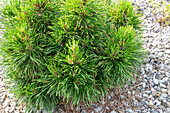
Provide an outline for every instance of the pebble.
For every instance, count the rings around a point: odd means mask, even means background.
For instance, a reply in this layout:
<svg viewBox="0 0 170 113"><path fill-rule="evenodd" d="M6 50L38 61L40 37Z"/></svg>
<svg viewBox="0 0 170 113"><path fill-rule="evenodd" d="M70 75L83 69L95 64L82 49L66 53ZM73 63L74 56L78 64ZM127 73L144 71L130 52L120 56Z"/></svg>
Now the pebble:
<svg viewBox="0 0 170 113"><path fill-rule="evenodd" d="M167 98L168 96L168 94L161 94L162 97Z"/></svg>
<svg viewBox="0 0 170 113"><path fill-rule="evenodd" d="M166 77L162 79L164 82L167 82L169 78L167 77Z"/></svg>
<svg viewBox="0 0 170 113"><path fill-rule="evenodd" d="M154 102L155 105L160 105L162 103L156 99Z"/></svg>
<svg viewBox="0 0 170 113"><path fill-rule="evenodd" d="M133 110L131 109L126 109L127 112L132 113L133 113Z"/></svg>
<svg viewBox="0 0 170 113"><path fill-rule="evenodd" d="M159 99L160 101L164 100L164 97L160 96Z"/></svg>
<svg viewBox="0 0 170 113"><path fill-rule="evenodd" d="M153 79L154 82L157 86L159 82L158 79Z"/></svg>
<svg viewBox="0 0 170 113"><path fill-rule="evenodd" d="M168 54L170 54L170 50L166 50L164 51Z"/></svg>
<svg viewBox="0 0 170 113"><path fill-rule="evenodd" d="M163 102L161 104L166 108L170 108L170 102L165 102L167 103Z"/></svg>
<svg viewBox="0 0 170 113"><path fill-rule="evenodd" d="M111 113L118 113L115 111L111 111Z"/></svg>
<svg viewBox="0 0 170 113"><path fill-rule="evenodd" d="M144 95L142 96L147 98L149 96L146 94L142 94Z"/></svg>
<svg viewBox="0 0 170 113"><path fill-rule="evenodd" d="M163 52L159 52L158 55L159 57L163 57L164 55L164 53Z"/></svg>
<svg viewBox="0 0 170 113"><path fill-rule="evenodd" d="M167 93L167 89L162 89L162 93Z"/></svg>
<svg viewBox="0 0 170 113"><path fill-rule="evenodd" d="M146 94L150 94L151 92L152 91L147 91L149 90L145 91Z"/></svg>
<svg viewBox="0 0 170 113"><path fill-rule="evenodd" d="M96 112L100 112L102 110L102 106L100 106L94 109Z"/></svg>
<svg viewBox="0 0 170 113"><path fill-rule="evenodd" d="M160 82L160 86L164 88L166 88L166 85L165 85L161 83Z"/></svg>

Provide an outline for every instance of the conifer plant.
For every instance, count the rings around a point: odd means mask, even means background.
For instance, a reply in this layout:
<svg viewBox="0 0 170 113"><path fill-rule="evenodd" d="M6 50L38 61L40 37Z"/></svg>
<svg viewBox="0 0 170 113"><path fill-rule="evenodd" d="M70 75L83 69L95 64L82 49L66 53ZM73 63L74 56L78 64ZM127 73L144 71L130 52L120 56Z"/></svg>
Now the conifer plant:
<svg viewBox="0 0 170 113"><path fill-rule="evenodd" d="M10 87L12 92L21 100L21 103L26 103L27 111L35 113L38 110L43 109L49 112L53 109L57 108L57 103L62 101L67 103L71 103L72 106L78 106L82 101L85 106L90 106L92 103L97 102L108 93L106 89L118 86L122 86L132 79L134 74L137 74L145 54L143 47L142 38L140 30L140 23L139 16L133 8L131 3L121 0L117 3L112 3L102 0L10 0L10 2L3 7L2 12L4 28L5 29L3 37L0 42L2 61L5 76L10 79L9 84L11 83Z"/></svg>

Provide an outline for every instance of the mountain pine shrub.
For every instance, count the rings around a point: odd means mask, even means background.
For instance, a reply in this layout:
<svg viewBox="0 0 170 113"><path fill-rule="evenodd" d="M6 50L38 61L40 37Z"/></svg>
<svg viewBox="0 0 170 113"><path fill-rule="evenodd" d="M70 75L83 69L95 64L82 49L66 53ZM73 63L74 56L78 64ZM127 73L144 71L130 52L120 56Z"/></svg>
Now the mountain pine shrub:
<svg viewBox="0 0 170 113"><path fill-rule="evenodd" d="M141 15L142 14L137 11L133 9L135 8L132 5L132 3L125 0L119 0L119 2L113 2L113 0L106 0L108 1L107 4L110 4L109 11L108 9L109 14L108 14L111 23L112 22L115 26L117 28L119 28L121 26L131 25L132 26L136 29L140 29L140 25L141 21L140 22L139 18Z"/></svg>
<svg viewBox="0 0 170 113"><path fill-rule="evenodd" d="M140 21L130 2L121 1L113 5L108 2L101 0L21 0L10 0L10 3L5 5L2 11L3 18L2 22L5 26L4 37L1 41L1 49L2 63L6 77L10 79L11 86L10 84L11 91L22 101L20 102L26 104L28 112L35 112L41 109L45 109L49 112L57 107L56 104L62 101L73 105L71 106L78 106L82 102L87 106L95 102L97 102L108 93L106 89L116 86L122 86L132 79L134 74L137 74L145 54L144 50L142 47L142 38L139 27L140 27ZM127 15L126 20L122 15L122 11ZM116 13L114 8L118 8Z"/></svg>

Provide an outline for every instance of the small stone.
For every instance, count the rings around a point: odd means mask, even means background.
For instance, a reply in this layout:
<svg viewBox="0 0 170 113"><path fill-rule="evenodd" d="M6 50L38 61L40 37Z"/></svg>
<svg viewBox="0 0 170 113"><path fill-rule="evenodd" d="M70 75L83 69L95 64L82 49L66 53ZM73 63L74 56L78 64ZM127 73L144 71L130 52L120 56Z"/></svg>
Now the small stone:
<svg viewBox="0 0 170 113"><path fill-rule="evenodd" d="M170 90L170 85L167 85L167 89Z"/></svg>
<svg viewBox="0 0 170 113"><path fill-rule="evenodd" d="M148 77L145 73L144 76L144 78L147 78Z"/></svg>
<svg viewBox="0 0 170 113"><path fill-rule="evenodd" d="M9 113L7 112L11 109L10 108L8 105L5 109L6 113Z"/></svg>
<svg viewBox="0 0 170 113"><path fill-rule="evenodd" d="M145 105L148 105L148 102L147 101L143 101Z"/></svg>
<svg viewBox="0 0 170 113"><path fill-rule="evenodd" d="M150 78L149 82L151 86L154 86L154 84Z"/></svg>
<svg viewBox="0 0 170 113"><path fill-rule="evenodd" d="M167 49L170 48L170 46L169 45L165 45L163 46Z"/></svg>
<svg viewBox="0 0 170 113"><path fill-rule="evenodd" d="M5 84L4 82L0 82L0 86L2 87L6 85Z"/></svg>
<svg viewBox="0 0 170 113"><path fill-rule="evenodd" d="M25 112L24 108L23 110L21 110L19 111L25 113ZM53 113L54 113L54 110L50 111Z"/></svg>
<svg viewBox="0 0 170 113"><path fill-rule="evenodd" d="M158 83L158 79L154 79L154 83L158 85L159 81Z"/></svg>
<svg viewBox="0 0 170 113"><path fill-rule="evenodd" d="M168 94L170 97L170 90L168 90Z"/></svg>
<svg viewBox="0 0 170 113"><path fill-rule="evenodd" d="M106 107L107 110L109 110L109 107Z"/></svg>
<svg viewBox="0 0 170 113"><path fill-rule="evenodd" d="M149 96L146 94L142 94L144 95L142 96L147 98Z"/></svg>
<svg viewBox="0 0 170 113"><path fill-rule="evenodd" d="M128 94L131 95L131 93L132 92L128 91Z"/></svg>
<svg viewBox="0 0 170 113"><path fill-rule="evenodd" d="M111 113L118 113L115 111L111 111Z"/></svg>
<svg viewBox="0 0 170 113"><path fill-rule="evenodd" d="M2 103L4 103L4 101L5 101L7 97L7 93L4 93L4 94L1 99L2 99Z"/></svg>
<svg viewBox="0 0 170 113"><path fill-rule="evenodd" d="M100 112L102 110L102 106L100 106L94 109L96 112Z"/></svg>
<svg viewBox="0 0 170 113"><path fill-rule="evenodd" d="M108 99L111 99L111 97L112 96L108 95Z"/></svg>
<svg viewBox="0 0 170 113"><path fill-rule="evenodd" d="M154 78L158 79L162 79L165 75L158 74L161 72L159 72L155 75L158 75Z"/></svg>
<svg viewBox="0 0 170 113"><path fill-rule="evenodd" d="M121 99L123 100L125 98L124 95L121 95Z"/></svg>
<svg viewBox="0 0 170 113"><path fill-rule="evenodd" d="M161 96L159 98L160 102L161 101L165 98Z"/></svg>
<svg viewBox="0 0 170 113"><path fill-rule="evenodd" d="M164 81L162 80L158 80L159 83L164 83Z"/></svg>
<svg viewBox="0 0 170 113"><path fill-rule="evenodd" d="M15 107L17 105L15 101L11 103L10 102L10 106Z"/></svg>
<svg viewBox="0 0 170 113"><path fill-rule="evenodd" d="M164 55L164 53L163 52L160 52L159 51L158 56L163 57Z"/></svg>
<svg viewBox="0 0 170 113"><path fill-rule="evenodd" d="M159 109L159 111L158 109L159 113L163 113L163 110Z"/></svg>
<svg viewBox="0 0 170 113"><path fill-rule="evenodd" d="M164 51L168 54L170 54L170 50L166 50Z"/></svg>
<svg viewBox="0 0 170 113"><path fill-rule="evenodd" d="M10 93L9 93L6 95L10 98L14 96L14 94Z"/></svg>
<svg viewBox="0 0 170 113"><path fill-rule="evenodd" d="M166 71L161 71L162 74L166 73L164 72Z"/></svg>
<svg viewBox="0 0 170 113"><path fill-rule="evenodd" d="M146 85L145 81L144 83L143 81L143 89L145 89Z"/></svg>
<svg viewBox="0 0 170 113"><path fill-rule="evenodd" d="M165 102L167 103L163 102L160 104L162 105L166 108L170 108L170 102Z"/></svg>
<svg viewBox="0 0 170 113"><path fill-rule="evenodd" d="M10 107L12 108L8 111L11 113L15 110L15 107Z"/></svg>
<svg viewBox="0 0 170 113"><path fill-rule="evenodd" d="M167 101L164 97L163 102L165 102L166 104Z"/></svg>
<svg viewBox="0 0 170 113"><path fill-rule="evenodd" d="M9 105L11 101L7 99L6 99L3 104L3 108L5 109L8 105L9 107Z"/></svg>
<svg viewBox="0 0 170 113"><path fill-rule="evenodd" d="M150 94L152 92L148 90L144 92L147 94Z"/></svg>
<svg viewBox="0 0 170 113"><path fill-rule="evenodd" d="M167 89L162 89L162 93L167 93Z"/></svg>
<svg viewBox="0 0 170 113"><path fill-rule="evenodd" d="M19 110L15 110L15 113L20 113L20 111Z"/></svg>
<svg viewBox="0 0 170 113"><path fill-rule="evenodd" d="M154 109L155 108L154 105L147 105L149 108Z"/></svg>
<svg viewBox="0 0 170 113"><path fill-rule="evenodd" d="M158 113L158 112L153 110L152 113Z"/></svg>
<svg viewBox="0 0 170 113"><path fill-rule="evenodd" d="M164 80L162 81L167 82L169 78L167 77L166 77L162 79Z"/></svg>
<svg viewBox="0 0 170 113"><path fill-rule="evenodd" d="M154 102L155 105L160 105L162 103L156 99Z"/></svg>
<svg viewBox="0 0 170 113"><path fill-rule="evenodd" d="M170 108L167 108L167 113L170 113Z"/></svg>
<svg viewBox="0 0 170 113"><path fill-rule="evenodd" d="M169 72L165 72L165 73L166 76L170 76L170 73ZM168 69L170 69L170 66L168 66ZM169 62L170 62L170 61L169 60Z"/></svg>
<svg viewBox="0 0 170 113"><path fill-rule="evenodd" d="M149 105L154 105L153 102L154 101L149 101Z"/></svg>
<svg viewBox="0 0 170 113"><path fill-rule="evenodd" d="M149 96L148 98L152 98L154 96L150 95Z"/></svg>
<svg viewBox="0 0 170 113"><path fill-rule="evenodd" d="M127 112L132 113L133 113L133 110L131 109L126 109Z"/></svg>
<svg viewBox="0 0 170 113"><path fill-rule="evenodd" d="M162 97L167 98L168 96L168 94L161 94Z"/></svg>
<svg viewBox="0 0 170 113"><path fill-rule="evenodd" d="M135 95L135 91L132 91L132 95Z"/></svg>
<svg viewBox="0 0 170 113"><path fill-rule="evenodd" d="M160 86L164 88L166 88L166 85L165 85L161 83L160 82Z"/></svg>
<svg viewBox="0 0 170 113"><path fill-rule="evenodd" d="M156 96L159 97L160 97L161 94L157 93Z"/></svg>
<svg viewBox="0 0 170 113"><path fill-rule="evenodd" d="M152 94L154 97L157 93L157 91L155 90L154 91L153 89Z"/></svg>

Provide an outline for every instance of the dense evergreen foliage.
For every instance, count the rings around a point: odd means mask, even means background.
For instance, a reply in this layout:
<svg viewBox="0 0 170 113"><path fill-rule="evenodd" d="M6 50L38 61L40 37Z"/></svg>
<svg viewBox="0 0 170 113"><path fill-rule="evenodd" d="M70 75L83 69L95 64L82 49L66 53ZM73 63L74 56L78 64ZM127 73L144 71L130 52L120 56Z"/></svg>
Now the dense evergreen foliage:
<svg viewBox="0 0 170 113"><path fill-rule="evenodd" d="M56 108L57 103L61 100L68 103L72 103L73 106L77 105L81 102L88 106L94 102L100 101L101 97L105 96L108 88L112 88L117 85L122 86L133 79L133 75L137 73L144 57L144 51L142 47L142 38L140 32L140 23L139 16L132 6L131 2L120 1L116 3L100 0L10 0L10 3L5 5L2 11L3 18L2 22L5 26L4 37L1 41L1 55L3 56L3 60L2 64L4 68L6 77L10 78L11 87L11 91L27 105L27 109L30 113L40 109L45 109L49 111Z"/></svg>

